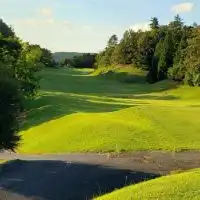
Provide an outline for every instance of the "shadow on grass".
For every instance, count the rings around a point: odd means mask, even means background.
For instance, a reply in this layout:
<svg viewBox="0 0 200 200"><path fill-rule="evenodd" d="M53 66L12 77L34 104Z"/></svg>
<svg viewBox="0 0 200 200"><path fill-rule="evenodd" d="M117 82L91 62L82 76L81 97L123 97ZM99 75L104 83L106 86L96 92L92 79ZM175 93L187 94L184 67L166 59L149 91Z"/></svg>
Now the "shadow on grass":
<svg viewBox="0 0 200 200"><path fill-rule="evenodd" d="M1 174L0 183L1 190L0 193L0 199L13 200L18 199L23 200L31 198L31 199L54 200L89 200L95 197L103 194L112 192L112 191L134 183L137 183L158 177L158 175L147 173L102 166L98 165L74 163L73 164L62 161L42 161L22 161L15 166L15 163L11 163L13 167ZM1 180L7 180L4 182Z"/></svg>
<svg viewBox="0 0 200 200"><path fill-rule="evenodd" d="M200 106L200 105L190 105L190 107L197 108L199 108Z"/></svg>
<svg viewBox="0 0 200 200"><path fill-rule="evenodd" d="M156 100L176 100L180 99L180 97L176 97L172 95L161 96L151 95L141 95L137 96L134 96L135 99L141 99Z"/></svg>
<svg viewBox="0 0 200 200"><path fill-rule="evenodd" d="M107 78L107 76L86 76L79 73L81 72L63 70L63 74L62 71L57 71L50 73L47 70L47 75L45 72L43 75L45 78L42 84L42 89L45 91L70 93L92 95L114 97L117 95L135 94L133 95L142 94L147 94L157 92L161 92L166 91L170 89L177 88L177 84L173 82L169 81L164 81L154 84L149 84L144 81L144 77L139 75L129 75L125 72L120 73L115 76L126 77L132 77L133 81L133 84L127 84L119 81L115 78ZM140 79L143 81L134 81L134 76L136 79Z"/></svg>
<svg viewBox="0 0 200 200"><path fill-rule="evenodd" d="M48 121L57 119L67 115L78 113L92 113L111 112L116 111L127 108L132 106L136 106L136 104L134 105L127 105L122 102L118 102L113 100L107 100L106 102L102 100L85 97L75 96L67 94L62 95L58 95L54 94L56 95L43 95L36 99L28 102L27 103L26 119L25 120L21 127L21 130L25 130L32 127L36 126Z"/></svg>
<svg viewBox="0 0 200 200"><path fill-rule="evenodd" d="M134 101L134 99L146 99L175 100L175 97L171 96L159 97L147 95L153 92L161 92L176 87L176 84L169 82L163 82L158 84L150 85L146 83L128 84L102 77L90 76L85 75L78 71L68 70L44 70L41 75L45 78L41 82L42 94L36 99L26 103L27 113L26 112L27 117L20 130L24 130L39 125L42 123L62 117L71 114L81 112L86 113L90 113L111 112L138 105ZM121 98L131 99L132 103L123 102ZM115 97L115 100L111 99Z"/></svg>
<svg viewBox="0 0 200 200"><path fill-rule="evenodd" d="M135 83L139 84L140 83L145 83L146 81L146 76L145 78L144 74L131 74L128 72L117 72L117 73L113 71L110 71L104 74L98 75L100 77L104 77L111 80L116 80L126 83Z"/></svg>

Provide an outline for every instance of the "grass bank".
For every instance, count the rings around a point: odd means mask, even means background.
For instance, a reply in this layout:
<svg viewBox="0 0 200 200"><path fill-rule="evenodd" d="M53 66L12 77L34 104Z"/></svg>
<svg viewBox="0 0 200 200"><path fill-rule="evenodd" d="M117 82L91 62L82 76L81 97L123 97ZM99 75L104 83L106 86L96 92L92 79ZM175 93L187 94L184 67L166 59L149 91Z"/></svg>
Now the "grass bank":
<svg viewBox="0 0 200 200"><path fill-rule="evenodd" d="M200 183L200 172L199 168L194 170L190 171L179 174L163 177L135 185L127 187L109 194L103 196L95 199L96 200L123 200L121 199L128 200L150 200L154 199L165 200L196 200L200 199L200 191L199 187Z"/></svg>
<svg viewBox="0 0 200 200"><path fill-rule="evenodd" d="M41 82L41 89L36 99L32 101L27 102L26 106L28 110L26 114L27 118L21 130L22 141L18 151L24 153L50 153L73 152L124 152L128 151L153 150L179 151L184 150L200 150L200 88L191 88L187 86L180 86L175 83L169 81L165 81L150 85L137 79L144 80L145 73L132 71L131 76L134 80L134 74L137 74L135 82L130 84L114 78L115 74L100 76L93 74L88 75L86 70L47 69L40 74L43 78ZM130 70L125 68L121 71L117 71L119 77L123 75L120 73L131 73L124 70Z"/></svg>

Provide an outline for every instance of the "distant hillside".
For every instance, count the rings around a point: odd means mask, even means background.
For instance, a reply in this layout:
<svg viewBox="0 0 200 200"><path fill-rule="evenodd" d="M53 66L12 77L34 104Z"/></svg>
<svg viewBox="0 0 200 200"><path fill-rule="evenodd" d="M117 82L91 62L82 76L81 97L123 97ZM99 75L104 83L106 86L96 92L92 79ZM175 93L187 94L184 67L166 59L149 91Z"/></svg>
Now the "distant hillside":
<svg viewBox="0 0 200 200"><path fill-rule="evenodd" d="M72 58L75 56L79 56L83 54L84 53L70 52L57 52L53 54L54 58L54 59L56 62L60 62L65 60L67 58L71 59Z"/></svg>

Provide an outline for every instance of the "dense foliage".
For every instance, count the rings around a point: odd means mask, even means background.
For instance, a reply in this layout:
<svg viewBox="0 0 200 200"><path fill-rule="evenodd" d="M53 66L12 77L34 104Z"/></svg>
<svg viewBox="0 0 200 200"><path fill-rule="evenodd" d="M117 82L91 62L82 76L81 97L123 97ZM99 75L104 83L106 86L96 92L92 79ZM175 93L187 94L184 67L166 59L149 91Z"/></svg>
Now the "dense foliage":
<svg viewBox="0 0 200 200"><path fill-rule="evenodd" d="M147 81L153 83L163 79L170 78L177 81L181 81L187 84L195 86L200 86L200 27L197 25L189 26L185 25L179 15L177 15L172 22L167 25L160 25L158 18L151 18L150 29L151 30L145 31L140 30L136 32L132 30L125 31L122 39L118 42L117 36L113 35L109 40L105 49L97 55L96 59L98 67L102 67L119 64L132 64L136 67L148 70Z"/></svg>
<svg viewBox="0 0 200 200"><path fill-rule="evenodd" d="M16 35L13 29L0 19L0 149L14 149L17 144L19 140L19 136L16 134L18 129L19 123L20 113L22 110L22 102L23 98L33 97L39 87L39 78L36 72L38 72L42 67L46 66L48 67L53 65L53 58L51 53L49 50L41 48L39 45L32 45L28 43L21 41Z"/></svg>
<svg viewBox="0 0 200 200"><path fill-rule="evenodd" d="M84 54L83 53L73 52L55 52L54 54L53 52L53 57L56 62L60 63L65 61L65 59L71 59L76 56L80 56Z"/></svg>
<svg viewBox="0 0 200 200"><path fill-rule="evenodd" d="M6 69L6 66L1 63L0 64L0 149L4 148L8 149L12 149L15 147L19 140L19 136L17 136L16 132L18 128L18 124L19 116L21 109L21 95L19 91L19 86L17 81L13 78L11 70Z"/></svg>
<svg viewBox="0 0 200 200"><path fill-rule="evenodd" d="M94 58L96 58L96 54L86 53L78 56L74 56L74 57L70 59L71 58L66 58L63 64L63 65L68 67L83 68L95 68L96 59Z"/></svg>

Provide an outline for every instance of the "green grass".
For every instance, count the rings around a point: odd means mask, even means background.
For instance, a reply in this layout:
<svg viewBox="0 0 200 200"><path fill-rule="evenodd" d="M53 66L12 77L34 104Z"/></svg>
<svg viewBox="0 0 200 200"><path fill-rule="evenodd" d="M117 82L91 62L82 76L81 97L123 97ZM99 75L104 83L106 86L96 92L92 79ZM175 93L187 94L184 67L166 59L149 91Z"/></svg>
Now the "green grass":
<svg viewBox="0 0 200 200"><path fill-rule="evenodd" d="M196 170L198 169L186 172L179 174L158 178L154 180L149 181L135 185L127 187L104 196L95 199L98 200L123 200L121 199L128 200L199 200L200 198L200 187L199 189L200 181L200 169Z"/></svg>
<svg viewBox="0 0 200 200"><path fill-rule="evenodd" d="M27 119L23 125L20 133L22 136L22 141L18 151L24 153L50 153L73 152L116 152L146 150L165 150L170 151L193 150L200 149L200 88L191 88L187 86L181 86L169 81L165 81L152 85L145 83L145 74L140 71L134 71L130 72L128 68L121 68L117 70L117 77L124 77L127 73L131 74L132 84L125 83L117 80L114 73L107 76L87 75L87 70L47 69L41 73L42 78L41 85L41 90L38 96L35 100L26 102L27 112Z"/></svg>
<svg viewBox="0 0 200 200"><path fill-rule="evenodd" d="M1 160L0 158L0 164L2 164L6 162L6 160Z"/></svg>

